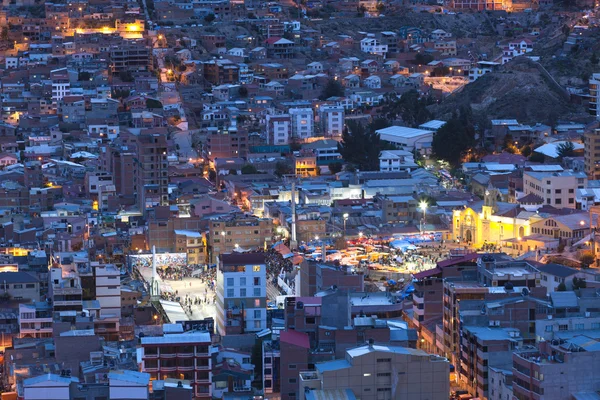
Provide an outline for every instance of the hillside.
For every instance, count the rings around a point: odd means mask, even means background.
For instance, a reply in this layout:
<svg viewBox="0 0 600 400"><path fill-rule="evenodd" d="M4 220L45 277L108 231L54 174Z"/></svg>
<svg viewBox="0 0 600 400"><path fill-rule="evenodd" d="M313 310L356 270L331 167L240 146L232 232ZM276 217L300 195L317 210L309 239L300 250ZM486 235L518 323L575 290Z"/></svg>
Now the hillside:
<svg viewBox="0 0 600 400"><path fill-rule="evenodd" d="M524 59L514 61L504 66L501 71L488 74L469 84L460 92L450 96L441 103L431 107L431 111L439 118L449 117L453 111L463 106L470 106L476 114L483 115L490 119L516 119L523 123L533 123L537 122L550 123L560 118L570 117L575 119L589 117L581 106L571 104L564 92L542 73L534 63Z"/></svg>

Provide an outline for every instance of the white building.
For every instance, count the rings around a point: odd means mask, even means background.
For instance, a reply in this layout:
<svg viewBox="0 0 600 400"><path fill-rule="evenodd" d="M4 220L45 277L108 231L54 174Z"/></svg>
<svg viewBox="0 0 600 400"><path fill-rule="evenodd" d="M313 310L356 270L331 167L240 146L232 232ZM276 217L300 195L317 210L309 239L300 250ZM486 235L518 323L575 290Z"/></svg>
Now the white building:
<svg viewBox="0 0 600 400"><path fill-rule="evenodd" d="M291 118L289 114L283 114L279 115L266 115L266 122L267 144L272 145L284 145L289 143L291 134Z"/></svg>
<svg viewBox="0 0 600 400"><path fill-rule="evenodd" d="M367 38L362 39L360 43L362 52L369 54L377 55L385 58L388 51L388 45L381 44L380 39L369 37L365 37Z"/></svg>
<svg viewBox="0 0 600 400"><path fill-rule="evenodd" d="M576 208L575 193L576 190L585 188L587 184L587 176L582 172L572 172L568 171L558 172L543 172L525 171L523 174L523 186L525 195L533 194L543 199L544 204L550 205L559 208Z"/></svg>
<svg viewBox="0 0 600 400"><path fill-rule="evenodd" d="M428 153L430 150L433 137L433 131L418 129L400 126L393 126L376 131L380 136L381 140L387 141L395 144L403 149L411 152L416 149L422 153Z"/></svg>
<svg viewBox="0 0 600 400"><path fill-rule="evenodd" d="M70 389L71 383L77 383L80 381L75 377L65 377L58 375L49 373L23 380L23 399L28 400L63 400L70 399Z"/></svg>
<svg viewBox="0 0 600 400"><path fill-rule="evenodd" d="M102 317L114 317L121 318L121 302L120 271L113 264L107 264L105 265L95 265L96 287L96 298L99 302L101 308L100 313Z"/></svg>
<svg viewBox="0 0 600 400"><path fill-rule="evenodd" d="M306 139L314 136L314 116L312 108L292 108L288 111L291 118L291 128L292 138L297 139Z"/></svg>
<svg viewBox="0 0 600 400"><path fill-rule="evenodd" d="M150 374L131 370L120 370L118 371L112 371L108 374L109 386L109 398L112 400L143 400L148 399L149 393Z"/></svg>
<svg viewBox="0 0 600 400"><path fill-rule="evenodd" d="M319 120L323 134L326 136L341 136L344 128L344 114L345 116L344 108L340 106L324 105L318 109L319 116Z"/></svg>
<svg viewBox="0 0 600 400"><path fill-rule="evenodd" d="M476 80L480 77L497 69L501 64L501 63L489 61L479 61L476 67L469 70L469 80L472 82Z"/></svg>
<svg viewBox="0 0 600 400"><path fill-rule="evenodd" d="M380 163L380 171L385 172L392 172L405 171L409 172L419 167L414 161L413 153L405 150L385 150L381 152L379 157Z"/></svg>
<svg viewBox="0 0 600 400"><path fill-rule="evenodd" d="M217 310L216 321L219 334L224 335L245 332L256 332L266 329L266 273L265 256L261 253L231 253L229 254L221 254L217 274ZM223 240L227 240L226 236Z"/></svg>

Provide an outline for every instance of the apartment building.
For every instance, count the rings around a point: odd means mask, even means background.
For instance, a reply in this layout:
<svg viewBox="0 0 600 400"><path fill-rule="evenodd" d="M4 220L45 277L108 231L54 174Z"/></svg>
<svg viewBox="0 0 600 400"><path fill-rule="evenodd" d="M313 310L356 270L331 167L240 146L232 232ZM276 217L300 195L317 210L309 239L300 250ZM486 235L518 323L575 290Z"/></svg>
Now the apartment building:
<svg viewBox="0 0 600 400"><path fill-rule="evenodd" d="M327 105L323 105L318 109L318 113L320 122L320 127L323 135L326 136L341 137L344 127L345 111L343 107L339 106Z"/></svg>
<svg viewBox="0 0 600 400"><path fill-rule="evenodd" d="M523 349L515 351L512 357L513 365L513 398L519 400L539 399L550 400L565 400L575 398L586 393L596 393L600 388L598 372L600 368L600 341L584 335L578 335L566 340L554 340L550 342L541 342L538 349Z"/></svg>
<svg viewBox="0 0 600 400"><path fill-rule="evenodd" d="M312 177L316 176L320 174L320 170L317 165L317 161L316 154L312 150L306 149L302 149L294 153L292 158L294 165L295 172L296 176L303 177Z"/></svg>
<svg viewBox="0 0 600 400"><path fill-rule="evenodd" d="M476 397L490 398L489 391L490 382L489 377L489 368L493 366L510 369L512 365L512 354L515 349L523 346L522 338L518 329L512 328L481 327L475 326L466 326L462 328L461 345L461 361L459 375L460 383L468 388Z"/></svg>
<svg viewBox="0 0 600 400"><path fill-rule="evenodd" d="M248 133L246 129L242 129L235 126L231 126L223 129L217 128L209 128L205 146L206 152L205 156L210 159L213 160L217 158L231 158L246 157L248 150Z"/></svg>
<svg viewBox="0 0 600 400"><path fill-rule="evenodd" d="M114 319L116 323L121 317L121 302L120 271L115 265L109 264L100 264L96 265L92 265L95 270L95 276L96 298L100 305L100 315L105 318L109 318Z"/></svg>
<svg viewBox="0 0 600 400"><path fill-rule="evenodd" d="M151 49L140 41L124 41L120 46L112 46L110 49L110 67L113 74L117 74L122 72L145 71L150 71L152 63Z"/></svg>
<svg viewBox="0 0 600 400"><path fill-rule="evenodd" d="M289 114L271 115L269 113L266 117L267 144L278 145L283 145L288 144L291 136L291 118Z"/></svg>
<svg viewBox="0 0 600 400"><path fill-rule="evenodd" d="M385 58L388 52L388 45L382 44L380 40L376 38L372 37L365 37L360 42L360 47L362 52L372 55L376 55L380 57Z"/></svg>
<svg viewBox="0 0 600 400"><path fill-rule="evenodd" d="M589 113L594 116L598 119L600 119L600 73L594 73L589 80Z"/></svg>
<svg viewBox="0 0 600 400"><path fill-rule="evenodd" d="M217 314L216 319L218 332L222 335L256 332L266 329L266 269L264 253L231 253L227 254L220 254L216 280L217 292Z"/></svg>
<svg viewBox="0 0 600 400"><path fill-rule="evenodd" d="M302 140L309 138L314 136L314 114L312 108L291 108L288 110L291 120L291 133L293 139Z"/></svg>
<svg viewBox="0 0 600 400"><path fill-rule="evenodd" d="M141 371L150 374L150 380L160 380L173 379L189 381L193 389L194 399L209 399L213 396L211 392L212 372L211 349L211 340L209 332L193 332L166 334L162 336L148 337L141 338Z"/></svg>
<svg viewBox="0 0 600 400"><path fill-rule="evenodd" d="M448 379L450 367L448 360L442 357L429 354L424 351L402 347L371 344L347 350L344 359L315 364L315 372L300 372L299 376L300 388L298 392L298 400L306 400L306 394L315 391L315 395L321 391L338 390L344 391L350 389L356 397L366 400L393 399L416 399L447 400L450 388Z"/></svg>
<svg viewBox="0 0 600 400"><path fill-rule="evenodd" d="M587 185L587 178L584 172L572 172L568 171L558 172L547 172L525 171L523 174L523 186L525 195L532 194L544 199L544 204L550 205L559 208L569 208L576 209L575 194L576 189L584 189Z"/></svg>
<svg viewBox="0 0 600 400"><path fill-rule="evenodd" d="M230 253L239 248L246 250L252 250L261 249L270 244L272 240L273 222L271 218L257 218L253 216L246 216L242 214L236 214L224 217L209 222L208 249L210 255L209 258L212 263L216 263L220 254Z"/></svg>
<svg viewBox="0 0 600 400"><path fill-rule="evenodd" d="M80 276L75 272L71 271L69 272L62 268L54 267L50 269L48 291L48 297L52 299L53 311L82 311L83 293Z"/></svg>
<svg viewBox="0 0 600 400"><path fill-rule="evenodd" d="M202 233L196 231L180 230L175 230L176 253L187 253L187 260L188 264L204 264L206 261L206 248L204 238Z"/></svg>
<svg viewBox="0 0 600 400"><path fill-rule="evenodd" d="M168 190L168 181L167 142L166 135L155 133L146 133L137 136L137 152L135 161L137 164L137 177L134 177L134 190L137 190L137 203L140 211L145 212L146 209L159 205L169 205Z"/></svg>
<svg viewBox="0 0 600 400"><path fill-rule="evenodd" d="M585 172L588 178L592 180L600 179L600 129L596 129L592 131L584 133L584 160ZM598 116L600 116L600 112L599 110ZM590 99L591 104L592 99Z"/></svg>
<svg viewBox="0 0 600 400"><path fill-rule="evenodd" d="M53 337L53 323L52 306L45 302L36 302L29 304L19 304L19 338L40 338Z"/></svg>
<svg viewBox="0 0 600 400"><path fill-rule="evenodd" d="M398 196L376 195L374 198L375 203L380 206L382 214L382 220L387 223L410 222L414 220L419 214L418 205L418 201L412 196Z"/></svg>

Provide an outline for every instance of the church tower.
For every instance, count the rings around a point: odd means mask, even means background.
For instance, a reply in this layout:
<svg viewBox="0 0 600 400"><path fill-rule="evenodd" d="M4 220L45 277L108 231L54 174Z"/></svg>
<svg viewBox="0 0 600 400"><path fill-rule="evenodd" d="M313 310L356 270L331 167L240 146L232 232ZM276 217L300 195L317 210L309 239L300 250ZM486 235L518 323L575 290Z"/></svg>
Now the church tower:
<svg viewBox="0 0 600 400"><path fill-rule="evenodd" d="M489 217L497 211L497 207L498 191L490 182L486 190L484 198L484 204L482 208L483 215L483 219L489 219Z"/></svg>

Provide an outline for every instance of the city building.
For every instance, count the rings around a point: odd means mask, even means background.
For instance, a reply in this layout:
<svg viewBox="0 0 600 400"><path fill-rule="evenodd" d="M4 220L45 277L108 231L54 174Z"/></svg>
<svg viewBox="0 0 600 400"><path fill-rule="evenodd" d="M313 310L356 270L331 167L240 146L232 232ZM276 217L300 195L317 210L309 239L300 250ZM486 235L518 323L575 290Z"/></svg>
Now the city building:
<svg viewBox="0 0 600 400"><path fill-rule="evenodd" d="M193 389L194 399L208 399L212 397L211 389L212 375L211 342L210 334L205 332L192 332L165 334L163 336L145 337L140 338L141 350L141 371L149 374L151 380L161 380L172 379L189 381Z"/></svg>
<svg viewBox="0 0 600 400"><path fill-rule="evenodd" d="M238 334L250 332L259 332L266 329L266 269L264 253L229 253L220 254L216 280L217 294L216 318L217 330L221 335Z"/></svg>
<svg viewBox="0 0 600 400"><path fill-rule="evenodd" d="M266 218L258 218L251 216L245 216L241 214L236 214L209 221L209 231L207 244L211 262L216 263L220 254L229 253L238 250L254 250L261 249L268 245L272 242L273 226L273 220Z"/></svg>
<svg viewBox="0 0 600 400"><path fill-rule="evenodd" d="M288 110L291 120L291 135L292 139L298 140L302 140L307 139L314 136L314 117L313 110L309 108L291 108Z"/></svg>
<svg viewBox="0 0 600 400"><path fill-rule="evenodd" d="M525 171L523 174L523 186L525 195L532 194L544 199L544 204L551 205L558 208L576 208L575 195L575 190L585 188L587 184L587 178L585 174L581 172L572 172L568 171L558 172L547 172Z"/></svg>
<svg viewBox="0 0 600 400"><path fill-rule="evenodd" d="M401 347L371 344L347 350L345 358L337 360L315 364L315 371L308 372L300 371L299 376L300 386L298 399L303 400L307 398L306 394L315 391L329 391L350 389L355 396L365 400L388 399L425 398L433 400L447 400L449 392L449 375L450 365L447 359L418 350Z"/></svg>

